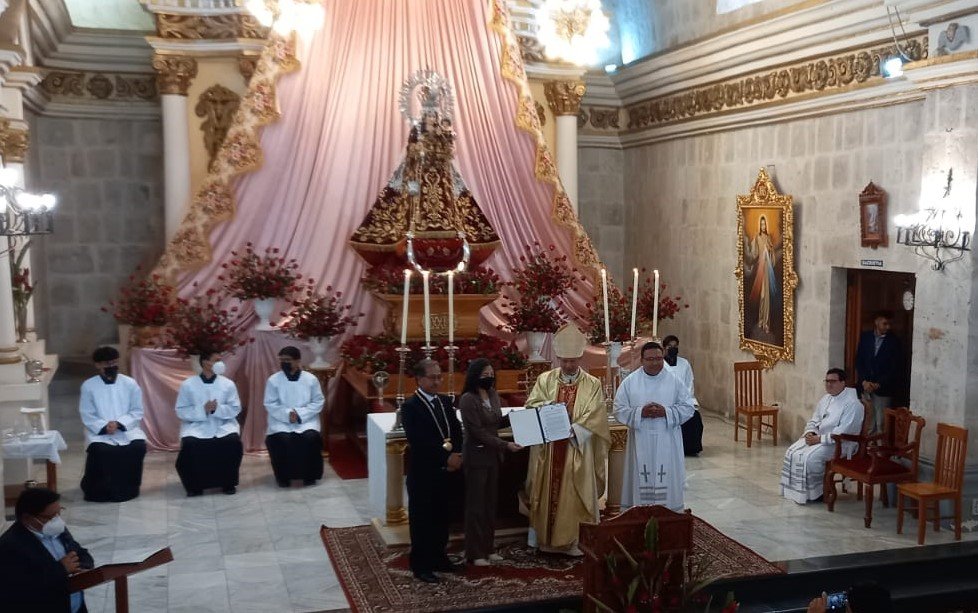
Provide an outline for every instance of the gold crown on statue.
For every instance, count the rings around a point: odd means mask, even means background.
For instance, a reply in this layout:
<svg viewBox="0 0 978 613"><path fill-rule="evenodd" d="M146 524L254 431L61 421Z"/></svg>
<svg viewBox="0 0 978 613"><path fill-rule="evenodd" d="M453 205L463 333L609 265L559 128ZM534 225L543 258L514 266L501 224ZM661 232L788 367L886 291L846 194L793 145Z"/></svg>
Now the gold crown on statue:
<svg viewBox="0 0 978 613"><path fill-rule="evenodd" d="M553 343L554 354L559 358L564 359L576 359L582 357L588 342L587 338L577 326L571 323L567 323L554 334Z"/></svg>

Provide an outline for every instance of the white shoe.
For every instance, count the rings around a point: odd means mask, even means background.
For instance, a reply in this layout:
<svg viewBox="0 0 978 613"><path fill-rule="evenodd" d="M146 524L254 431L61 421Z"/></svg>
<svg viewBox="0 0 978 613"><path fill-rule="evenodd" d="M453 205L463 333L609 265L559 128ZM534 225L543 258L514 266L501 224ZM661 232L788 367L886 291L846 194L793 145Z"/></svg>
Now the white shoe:
<svg viewBox="0 0 978 613"><path fill-rule="evenodd" d="M583 551L579 549L579 548L576 544L570 548L562 552L563 553L568 556L575 557L581 557L585 555Z"/></svg>
<svg viewBox="0 0 978 613"><path fill-rule="evenodd" d="M504 560L504 557L498 554L494 553L493 553L488 556L488 560L491 562L500 562Z"/></svg>
<svg viewBox="0 0 978 613"><path fill-rule="evenodd" d="M481 567L491 566L490 561L484 558L479 559L475 559L470 563L474 566Z"/></svg>

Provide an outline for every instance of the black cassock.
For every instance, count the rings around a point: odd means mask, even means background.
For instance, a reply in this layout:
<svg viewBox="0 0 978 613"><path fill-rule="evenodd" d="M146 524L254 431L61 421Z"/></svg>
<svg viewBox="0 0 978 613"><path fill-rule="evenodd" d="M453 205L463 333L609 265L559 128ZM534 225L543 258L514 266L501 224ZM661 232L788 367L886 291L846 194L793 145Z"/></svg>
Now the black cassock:
<svg viewBox="0 0 978 613"><path fill-rule="evenodd" d="M239 481L239 470L243 454L243 447L239 434L233 433L225 436L205 439L188 436L181 439L181 448L176 461L176 469L187 492L198 492L205 489L218 487L226 489L237 486Z"/></svg>
<svg viewBox="0 0 978 613"><path fill-rule="evenodd" d="M691 418L681 425L684 448L684 455L689 456L694 456L698 454L703 450L702 437L704 426L699 410L696 410Z"/></svg>
<svg viewBox="0 0 978 613"><path fill-rule="evenodd" d="M276 480L281 483L296 479L300 479L304 481L314 481L322 478L324 466L322 455L322 440L320 432L316 430L307 430L301 433L291 432L282 432L267 435L265 441Z"/></svg>
<svg viewBox="0 0 978 613"><path fill-rule="evenodd" d="M113 445L105 443L93 442L86 448L87 454L84 474L80 484L85 500L92 502L122 502L138 497L143 473L143 463L146 452L146 443L142 440L134 440L125 445Z"/></svg>
<svg viewBox="0 0 978 613"><path fill-rule="evenodd" d="M402 422L408 442L408 461L407 480L409 522L411 542L410 568L416 574L445 570L451 565L446 552L453 511L460 500L460 493L462 485L462 470L447 472L447 461L450 453L461 453L463 440L462 428L450 399L439 394L437 401L428 406L416 393L401 406ZM445 434L451 439L452 451L444 450Z"/></svg>

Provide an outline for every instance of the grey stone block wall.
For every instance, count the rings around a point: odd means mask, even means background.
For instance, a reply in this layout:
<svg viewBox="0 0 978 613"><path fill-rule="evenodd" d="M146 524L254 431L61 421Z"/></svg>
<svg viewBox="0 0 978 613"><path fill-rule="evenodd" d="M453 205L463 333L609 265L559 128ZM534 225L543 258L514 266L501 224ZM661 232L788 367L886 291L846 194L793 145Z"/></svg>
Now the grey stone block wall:
<svg viewBox="0 0 978 613"><path fill-rule="evenodd" d="M117 327L112 316L101 311L116 294L119 287L138 265L152 266L163 249L163 172L161 124L157 121L66 118L35 116L30 118L31 144L27 166L27 182L29 189L55 193L58 197L54 234L36 240L32 261L37 274L36 307L38 335L46 339L49 350L69 359L88 355L97 344L117 342Z"/></svg>
<svg viewBox="0 0 978 613"><path fill-rule="evenodd" d="M630 270L633 264L625 261L624 197L622 178L623 150L592 148L580 148L578 154L578 202L579 219L591 238L601 257L620 287L626 287L630 281L622 276L626 267Z"/></svg>

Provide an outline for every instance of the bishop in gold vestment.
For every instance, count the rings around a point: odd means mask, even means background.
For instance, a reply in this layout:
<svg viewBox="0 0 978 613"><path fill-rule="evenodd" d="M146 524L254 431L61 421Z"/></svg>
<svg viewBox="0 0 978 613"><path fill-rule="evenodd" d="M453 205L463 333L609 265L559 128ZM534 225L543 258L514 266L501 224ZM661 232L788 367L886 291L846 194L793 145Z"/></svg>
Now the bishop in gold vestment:
<svg viewBox="0 0 978 613"><path fill-rule="evenodd" d="M554 403L566 403L574 435L569 439L533 446L530 450L525 499L530 521L529 544L548 552L582 555L577 546L579 526L582 522L596 522L599 518L598 498L604 494L606 482L606 463L610 441L608 418L601 381L580 369L579 362L587 342L583 334L571 324L557 332L554 339L555 354L560 358L561 367L540 374L525 404L530 407Z"/></svg>

